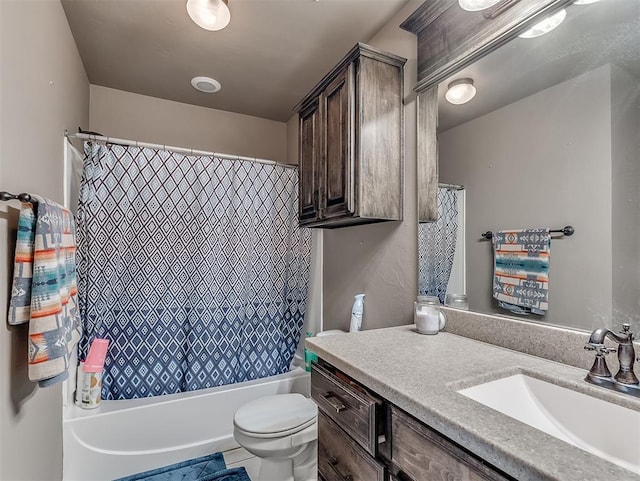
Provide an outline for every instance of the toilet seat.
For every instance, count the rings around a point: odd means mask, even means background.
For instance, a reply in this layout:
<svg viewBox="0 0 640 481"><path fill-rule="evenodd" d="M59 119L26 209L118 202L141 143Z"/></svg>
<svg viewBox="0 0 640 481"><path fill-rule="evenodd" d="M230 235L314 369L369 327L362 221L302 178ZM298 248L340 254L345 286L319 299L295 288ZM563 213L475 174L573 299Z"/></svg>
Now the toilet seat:
<svg viewBox="0 0 640 481"><path fill-rule="evenodd" d="M299 394L278 394L257 399L246 404L236 411L234 418L234 428L249 436L257 438L270 438L283 437L302 431L316 422L317 414L317 407L314 402Z"/></svg>

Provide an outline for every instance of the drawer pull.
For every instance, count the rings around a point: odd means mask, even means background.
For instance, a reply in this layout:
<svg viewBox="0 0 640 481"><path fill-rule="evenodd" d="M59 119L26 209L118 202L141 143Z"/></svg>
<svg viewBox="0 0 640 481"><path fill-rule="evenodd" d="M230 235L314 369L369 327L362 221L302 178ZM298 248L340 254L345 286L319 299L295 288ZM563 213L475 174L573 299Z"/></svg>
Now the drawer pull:
<svg viewBox="0 0 640 481"><path fill-rule="evenodd" d="M343 403L340 400L334 393L328 392L321 395L330 406L335 410L337 414L347 409L347 406Z"/></svg>
<svg viewBox="0 0 640 481"><path fill-rule="evenodd" d="M338 468L338 464L339 462L337 458L333 457L329 460L329 463L332 468L341 480L346 481L353 481L353 478L351 474L343 474Z"/></svg>

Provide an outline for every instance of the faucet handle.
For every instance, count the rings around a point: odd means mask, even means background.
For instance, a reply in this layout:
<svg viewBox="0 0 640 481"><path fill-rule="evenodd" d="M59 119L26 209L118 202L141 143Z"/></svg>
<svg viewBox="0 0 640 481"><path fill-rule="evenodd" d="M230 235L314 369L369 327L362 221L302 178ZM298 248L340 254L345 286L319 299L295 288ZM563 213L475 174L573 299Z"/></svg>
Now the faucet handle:
<svg viewBox="0 0 640 481"><path fill-rule="evenodd" d="M622 331L619 331L624 334L625 334L629 333L631 326L629 323L623 323L622 326Z"/></svg>
<svg viewBox="0 0 640 481"><path fill-rule="evenodd" d="M616 352L616 348L607 348L604 344L588 343L584 346L584 350L596 351L596 355L602 356L606 355L610 353Z"/></svg>

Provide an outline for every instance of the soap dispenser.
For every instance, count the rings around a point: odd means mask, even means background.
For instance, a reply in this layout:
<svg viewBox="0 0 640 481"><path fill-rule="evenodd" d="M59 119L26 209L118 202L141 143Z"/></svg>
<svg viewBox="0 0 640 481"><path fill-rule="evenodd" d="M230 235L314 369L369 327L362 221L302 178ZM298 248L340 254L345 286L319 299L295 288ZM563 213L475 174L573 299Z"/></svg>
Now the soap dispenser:
<svg viewBox="0 0 640 481"><path fill-rule="evenodd" d="M363 315L364 309L364 300L365 294L357 294L354 299L354 303L352 309L350 327L350 332L356 332L361 330L362 326Z"/></svg>

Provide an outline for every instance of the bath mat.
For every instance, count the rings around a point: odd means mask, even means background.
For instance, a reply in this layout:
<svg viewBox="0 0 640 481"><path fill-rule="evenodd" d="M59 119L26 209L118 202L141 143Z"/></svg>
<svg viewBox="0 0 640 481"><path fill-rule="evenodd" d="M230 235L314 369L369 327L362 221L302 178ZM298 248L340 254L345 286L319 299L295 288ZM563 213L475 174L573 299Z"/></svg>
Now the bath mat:
<svg viewBox="0 0 640 481"><path fill-rule="evenodd" d="M206 477L200 478L196 481L251 481L244 467L237 467L239 468L226 469L212 475Z"/></svg>
<svg viewBox="0 0 640 481"><path fill-rule="evenodd" d="M199 481L217 473L228 471L221 451L213 454L200 457L159 468L119 478L114 481ZM226 478L222 477L220 481L236 481L237 478ZM237 481L244 481L244 478L239 477ZM212 480L218 480L218 478L213 477Z"/></svg>

